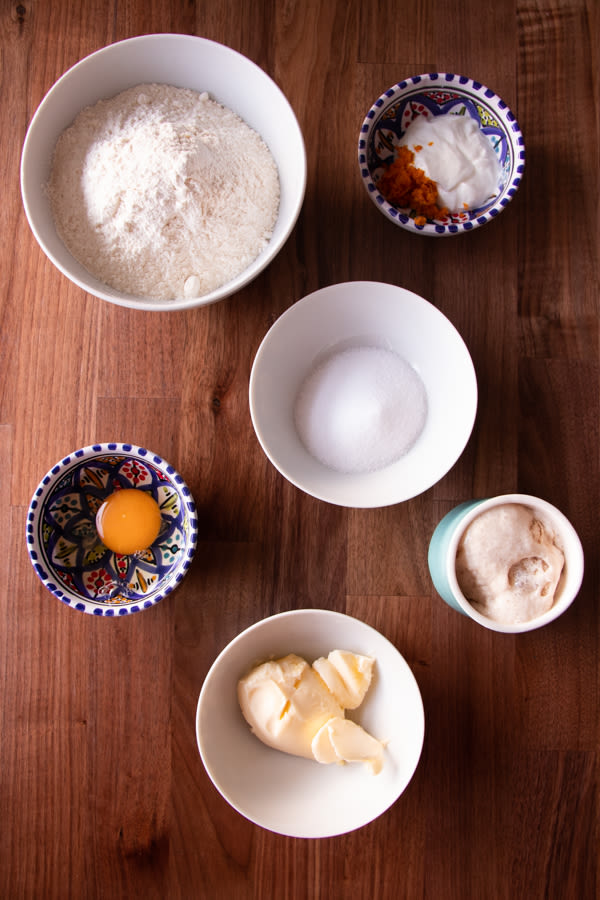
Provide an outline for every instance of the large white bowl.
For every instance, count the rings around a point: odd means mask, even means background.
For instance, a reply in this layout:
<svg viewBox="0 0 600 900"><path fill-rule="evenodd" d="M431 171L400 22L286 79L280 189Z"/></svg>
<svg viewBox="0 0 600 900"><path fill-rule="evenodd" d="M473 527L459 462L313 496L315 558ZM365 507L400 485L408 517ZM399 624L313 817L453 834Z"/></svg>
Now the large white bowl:
<svg viewBox="0 0 600 900"><path fill-rule="evenodd" d="M251 821L274 832L294 837L319 838L348 832L367 824L388 809L405 790L418 764L424 739L424 710L418 686L410 668L393 644L373 628L350 616L327 610L307 609L279 614L258 622L237 636L215 660L202 686L197 707L196 728L198 746L203 763L216 788L231 806ZM374 679L362 705L349 716L377 738L388 740L382 772L372 776L363 765L327 765L282 753L263 744L252 734L239 708L236 691L237 681L257 662L295 652L311 663L320 656L326 655L333 649L345 649L376 658Z"/></svg>
<svg viewBox="0 0 600 900"><path fill-rule="evenodd" d="M272 261L287 239L297 219L303 202L306 182L306 154L301 130L289 102L274 81L252 61L230 48L200 37L176 34L150 34L118 42L91 54L70 68L54 85L43 99L30 124L23 147L21 166L21 188L24 207L32 231L43 251L65 276L89 293L115 304L146 310L173 310L209 304L233 294L252 280ZM69 252L57 234L45 186L50 176L52 155L58 138L83 108L138 84L151 82L168 84L207 92L216 100L234 111L264 139L278 166L281 193L279 215L269 244L254 262L233 280L201 297L168 301L156 301L124 294L113 289L92 276Z"/></svg>
<svg viewBox="0 0 600 900"><path fill-rule="evenodd" d="M381 507L405 501L427 490L445 475L459 458L471 433L477 408L477 383L472 361L464 341L449 320L428 301L398 286L374 282L351 282L333 285L314 292L291 306L273 325L261 343L252 368L249 392L252 421L259 441L269 460L290 482L314 497L345 507ZM337 350L366 345L382 347L396 352L416 370L427 391L428 411L424 429L409 451L388 467L362 474L344 474L327 467L309 454L299 438L294 421L295 400L306 376L319 362Z"/></svg>

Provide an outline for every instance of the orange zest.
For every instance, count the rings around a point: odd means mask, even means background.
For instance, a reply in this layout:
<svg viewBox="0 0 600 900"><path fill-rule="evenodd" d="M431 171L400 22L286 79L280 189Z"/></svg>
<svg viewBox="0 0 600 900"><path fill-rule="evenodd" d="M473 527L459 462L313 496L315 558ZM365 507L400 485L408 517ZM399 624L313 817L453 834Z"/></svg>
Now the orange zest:
<svg viewBox="0 0 600 900"><path fill-rule="evenodd" d="M413 210L417 215L415 219L415 224L425 224L426 219L439 219L448 215L448 209L439 205L438 191L437 184L426 176L423 170L418 168L414 164L414 152L405 146L400 146L394 161L389 165L378 183L378 189L388 202L398 207Z"/></svg>

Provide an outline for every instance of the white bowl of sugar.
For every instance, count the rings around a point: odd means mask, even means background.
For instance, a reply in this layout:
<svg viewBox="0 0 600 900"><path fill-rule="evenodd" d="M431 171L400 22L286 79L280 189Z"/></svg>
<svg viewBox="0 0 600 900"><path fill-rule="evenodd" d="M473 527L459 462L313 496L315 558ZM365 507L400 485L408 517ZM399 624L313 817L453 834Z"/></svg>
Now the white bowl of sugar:
<svg viewBox="0 0 600 900"><path fill-rule="evenodd" d="M306 180L306 154L301 130L289 102L274 81L252 61L227 46L199 37L179 34L149 34L108 45L79 61L52 86L38 107L27 132L21 159L21 195L30 227L43 252L65 276L85 291L117 305L148 310L176 310L210 304L234 294L259 275L280 251L296 223L303 202Z"/></svg>
<svg viewBox="0 0 600 900"><path fill-rule="evenodd" d="M348 282L323 288L294 303L274 324L261 342L253 364L249 389L251 418L258 440L270 461L292 484L318 499L345 507L364 508L382 507L405 501L428 490L450 470L462 453L473 429L477 405L477 382L472 360L463 339L448 319L432 303L398 286L375 282Z"/></svg>

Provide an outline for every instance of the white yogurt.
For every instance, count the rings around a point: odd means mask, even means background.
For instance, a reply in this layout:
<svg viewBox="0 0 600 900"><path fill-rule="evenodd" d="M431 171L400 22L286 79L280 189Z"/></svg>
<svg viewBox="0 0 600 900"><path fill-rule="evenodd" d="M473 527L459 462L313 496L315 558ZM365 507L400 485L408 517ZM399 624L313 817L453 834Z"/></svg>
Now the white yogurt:
<svg viewBox="0 0 600 900"><path fill-rule="evenodd" d="M499 162L489 141L480 130L476 121L467 115L445 114L430 119L419 115L409 126L400 142L414 152L414 165L425 172L428 177L437 183L439 205L447 208L451 212L459 212L468 209L477 209L497 193L500 170Z"/></svg>

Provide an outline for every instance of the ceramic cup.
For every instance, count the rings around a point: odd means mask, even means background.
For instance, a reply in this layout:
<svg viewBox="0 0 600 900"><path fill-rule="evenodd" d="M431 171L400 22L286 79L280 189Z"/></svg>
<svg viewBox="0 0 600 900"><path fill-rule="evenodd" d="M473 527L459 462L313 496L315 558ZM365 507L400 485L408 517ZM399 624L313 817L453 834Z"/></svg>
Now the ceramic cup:
<svg viewBox="0 0 600 900"><path fill-rule="evenodd" d="M568 608L577 595L583 578L584 562L582 546L579 537L568 519L556 508L542 499L523 494L507 494L491 498L470 500L459 505L449 512L438 524L431 538L428 554L429 571L437 592L448 605L486 628L503 633L520 633L536 629L554 620ZM468 526L478 515L491 508L506 504L521 504L539 512L543 519L552 523L560 539L565 558L565 566L558 585L554 604L547 612L529 621L516 624L499 623L483 615L470 604L458 585L455 563L458 546L462 536Z"/></svg>

